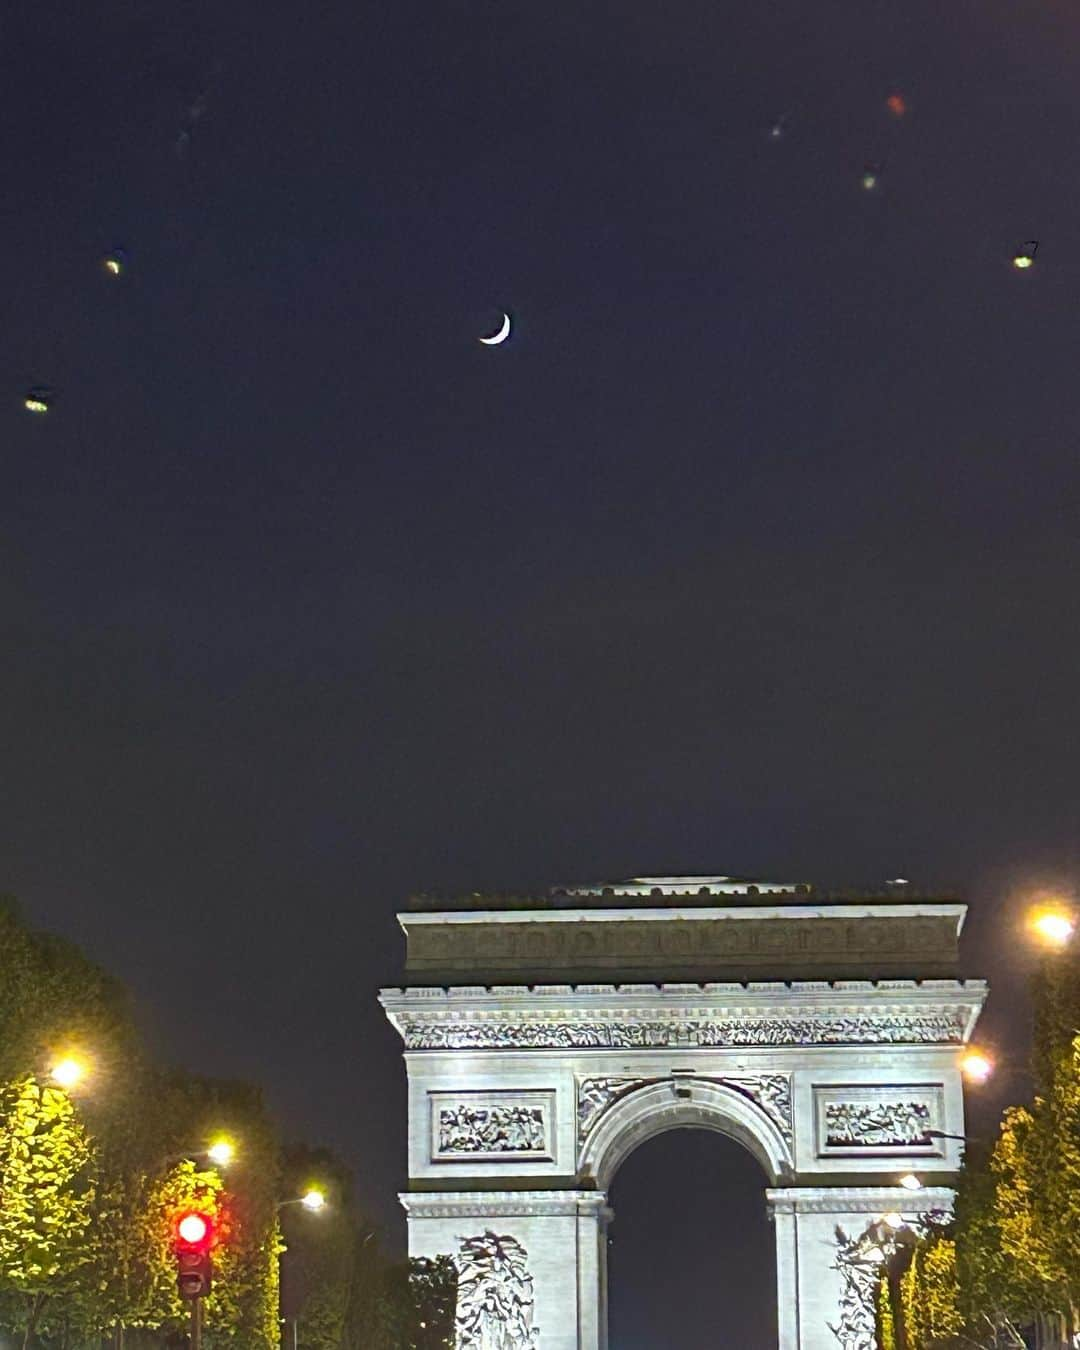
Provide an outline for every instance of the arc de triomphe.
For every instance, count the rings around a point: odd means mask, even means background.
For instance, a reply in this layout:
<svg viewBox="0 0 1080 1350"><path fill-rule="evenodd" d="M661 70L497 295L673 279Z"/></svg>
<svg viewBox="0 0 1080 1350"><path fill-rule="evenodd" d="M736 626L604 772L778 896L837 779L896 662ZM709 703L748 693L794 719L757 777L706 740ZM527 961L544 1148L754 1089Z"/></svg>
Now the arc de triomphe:
<svg viewBox="0 0 1080 1350"><path fill-rule="evenodd" d="M459 1268L458 1341L467 1350L536 1346L541 1350L606 1350L608 1188L620 1164L639 1143L669 1128L706 1127L734 1137L758 1159L767 1179L766 1197L776 1233L779 1350L868 1350L873 1330L836 1241L836 1227L857 1236L886 1214L908 1218L950 1207L959 1152L964 1120L959 1058L987 994L984 981L958 980L958 940L966 906L942 897L818 895L813 889L711 878L648 878L529 897L473 896L447 903L419 899L399 918L407 939L406 987L383 990L380 1002L404 1040L409 1092L409 1189L404 1195L411 1256L453 1255ZM897 1185L905 1172L920 1177L920 1192Z"/></svg>

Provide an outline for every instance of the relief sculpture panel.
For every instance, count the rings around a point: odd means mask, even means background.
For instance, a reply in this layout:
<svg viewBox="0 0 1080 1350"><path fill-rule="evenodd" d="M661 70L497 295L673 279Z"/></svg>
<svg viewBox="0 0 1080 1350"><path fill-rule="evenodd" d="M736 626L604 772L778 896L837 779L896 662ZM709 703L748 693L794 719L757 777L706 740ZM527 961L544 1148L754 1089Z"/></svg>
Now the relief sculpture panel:
<svg viewBox="0 0 1080 1350"><path fill-rule="evenodd" d="M934 1132L942 1130L943 1110L941 1085L917 1085L910 1087L822 1086L815 1090L818 1147L819 1156L842 1154L850 1156L890 1153L940 1153L940 1141Z"/></svg>
<svg viewBox="0 0 1080 1350"><path fill-rule="evenodd" d="M552 1156L552 1093L431 1094L432 1162L460 1160L484 1161L505 1159L509 1161L549 1160Z"/></svg>
<svg viewBox="0 0 1080 1350"><path fill-rule="evenodd" d="M540 1332L534 1321L533 1279L528 1269L528 1253L515 1238L488 1230L481 1235L463 1238L456 1260L459 1275L456 1344L459 1350L525 1350L538 1344Z"/></svg>

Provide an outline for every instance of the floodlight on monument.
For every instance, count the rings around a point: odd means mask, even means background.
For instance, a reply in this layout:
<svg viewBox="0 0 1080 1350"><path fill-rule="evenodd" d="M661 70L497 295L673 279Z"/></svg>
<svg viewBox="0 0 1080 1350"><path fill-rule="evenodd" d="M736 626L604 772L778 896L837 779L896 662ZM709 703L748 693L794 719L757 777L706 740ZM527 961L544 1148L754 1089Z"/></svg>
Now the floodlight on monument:
<svg viewBox="0 0 1080 1350"><path fill-rule="evenodd" d="M902 1187L910 1191L917 1191L923 1189L923 1184L919 1177L911 1173L907 1173L898 1179L898 1184Z"/></svg>

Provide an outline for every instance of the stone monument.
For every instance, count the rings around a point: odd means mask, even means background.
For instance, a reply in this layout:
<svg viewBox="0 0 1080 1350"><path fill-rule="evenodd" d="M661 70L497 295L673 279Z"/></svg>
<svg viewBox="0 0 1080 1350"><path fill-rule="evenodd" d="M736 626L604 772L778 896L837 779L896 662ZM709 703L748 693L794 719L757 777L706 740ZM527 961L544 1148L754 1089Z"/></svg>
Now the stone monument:
<svg viewBox="0 0 1080 1350"><path fill-rule="evenodd" d="M713 1128L743 1143L766 1173L765 1195L776 1231L779 1350L873 1350L873 1320L864 1298L866 1234L886 1215L917 1223L921 1214L949 1209L965 1129L959 1059L986 997L986 982L958 979L958 939L967 908L951 898L920 898L897 886L884 895L826 895L805 886L743 882L724 877L680 877L564 888L543 896L474 895L447 901L419 897L399 919L407 940L406 985L381 991L381 1003L404 1043L409 1095L409 1189L403 1196L412 1256L453 1255L459 1268L458 1347L473 1350L606 1350L608 1191L619 1165L639 1143L667 1129ZM916 1192L899 1186L901 1174L915 1174L924 1185Z"/></svg>

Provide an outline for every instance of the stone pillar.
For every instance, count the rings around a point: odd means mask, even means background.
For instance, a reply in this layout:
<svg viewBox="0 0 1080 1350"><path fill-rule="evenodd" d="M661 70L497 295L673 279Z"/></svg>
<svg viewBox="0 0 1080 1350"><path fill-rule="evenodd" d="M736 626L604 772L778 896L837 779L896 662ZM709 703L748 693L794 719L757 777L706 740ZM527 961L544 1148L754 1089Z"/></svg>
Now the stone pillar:
<svg viewBox="0 0 1080 1350"><path fill-rule="evenodd" d="M875 1344L873 1311L858 1297L855 1283L846 1278L837 1228L850 1238L856 1238L884 1215L898 1214L904 1221L917 1224L919 1216L930 1211L951 1212L954 1192L937 1186L913 1192L900 1187L821 1187L772 1188L765 1192L776 1227L779 1329L779 1350L873 1350Z"/></svg>
<svg viewBox="0 0 1080 1350"><path fill-rule="evenodd" d="M502 1277L491 1285L513 1290L512 1301L498 1315L510 1323L516 1344L541 1350L606 1350L606 1227L611 1216L604 1192L590 1191L404 1193L399 1197L408 1214L409 1256L432 1258L442 1255L454 1256L467 1278L459 1288L459 1322L481 1303L488 1273Z"/></svg>

